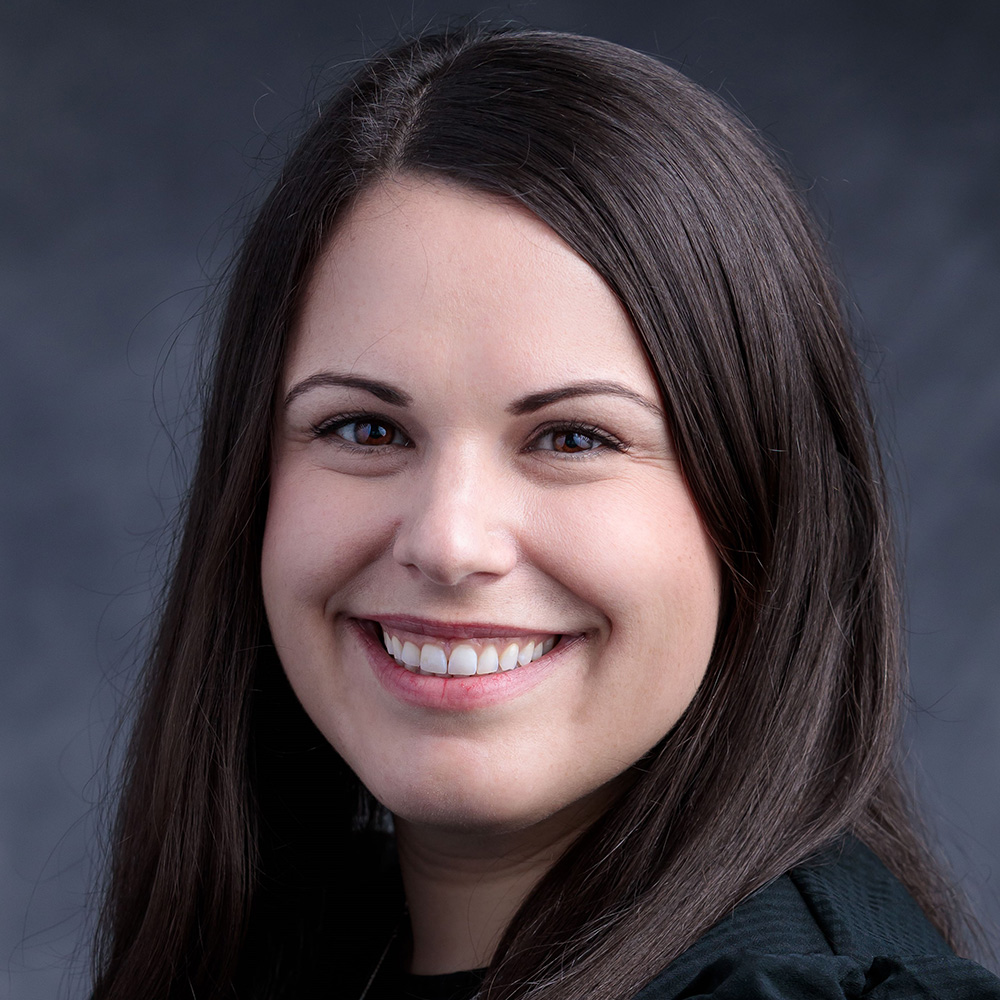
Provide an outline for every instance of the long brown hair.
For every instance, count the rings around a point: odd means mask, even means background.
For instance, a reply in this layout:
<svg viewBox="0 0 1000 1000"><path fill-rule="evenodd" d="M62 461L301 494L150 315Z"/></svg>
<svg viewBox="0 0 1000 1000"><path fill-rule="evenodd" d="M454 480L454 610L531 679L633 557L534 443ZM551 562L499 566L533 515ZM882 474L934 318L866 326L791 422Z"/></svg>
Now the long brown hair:
<svg viewBox="0 0 1000 1000"><path fill-rule="evenodd" d="M957 936L950 896L916 836L896 770L901 674L897 583L885 485L864 388L833 279L807 213L785 173L751 130L714 97L656 60L605 42L549 32L466 29L423 36L374 58L321 110L249 230L231 279L204 419L201 450L159 632L150 655L124 779L96 966L95 998L294 995L300 978L323 967L348 997L370 970L372 930L392 919L399 893L364 828L363 789L295 703L270 642L258 580L274 399L289 332L315 260L361 190L382 176L407 173L439 176L518 201L544 220L606 280L625 307L657 373L682 467L725 569L718 639L705 680L682 720L635 768L635 781L544 878L513 919L486 975L484 997L627 998L747 894L849 831L864 840L906 884L929 916L953 942Z"/></svg>

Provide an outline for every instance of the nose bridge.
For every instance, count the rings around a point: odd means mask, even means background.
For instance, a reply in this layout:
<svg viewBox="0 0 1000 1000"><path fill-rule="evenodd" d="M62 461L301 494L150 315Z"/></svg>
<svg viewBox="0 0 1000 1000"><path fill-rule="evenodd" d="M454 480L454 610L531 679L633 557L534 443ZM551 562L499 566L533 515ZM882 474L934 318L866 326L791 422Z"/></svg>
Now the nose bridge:
<svg viewBox="0 0 1000 1000"><path fill-rule="evenodd" d="M513 535L512 512L497 464L472 438L458 438L434 450L422 463L416 482L408 483L411 494L403 499L404 512L394 546L394 555L400 563L414 568L436 583L452 586L476 574L502 575L510 570L516 560L516 545Z"/></svg>

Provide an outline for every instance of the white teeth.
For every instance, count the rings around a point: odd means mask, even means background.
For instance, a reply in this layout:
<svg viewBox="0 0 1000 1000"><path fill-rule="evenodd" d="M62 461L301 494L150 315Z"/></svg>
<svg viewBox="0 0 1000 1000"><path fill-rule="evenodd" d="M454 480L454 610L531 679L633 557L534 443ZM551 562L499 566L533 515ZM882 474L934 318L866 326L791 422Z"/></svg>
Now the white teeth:
<svg viewBox="0 0 1000 1000"><path fill-rule="evenodd" d="M449 675L468 676L475 675L477 671L478 659L476 652L471 646L462 644L455 647L448 658L447 671Z"/></svg>
<svg viewBox="0 0 1000 1000"><path fill-rule="evenodd" d="M512 669L518 665L518 654L519 650L517 644L510 644L505 648L503 652L499 657L499 666L502 671L506 671Z"/></svg>
<svg viewBox="0 0 1000 1000"><path fill-rule="evenodd" d="M420 657L420 667L422 671L435 674L443 674L447 673L447 661L443 649L439 646L428 643L421 646Z"/></svg>
<svg viewBox="0 0 1000 1000"><path fill-rule="evenodd" d="M463 676L485 675L499 671L507 671L538 660L555 646L558 637L551 636L543 640L527 642L523 647L516 643L509 643L499 655L495 644L484 646L478 653L470 641L453 646L450 655L446 654L443 645L431 642L418 645L410 640L403 641L383 628L381 631L385 648L399 664L412 672L436 675Z"/></svg>
<svg viewBox="0 0 1000 1000"><path fill-rule="evenodd" d="M476 674L489 674L497 671L499 667L499 660L496 647L490 644L479 654Z"/></svg>

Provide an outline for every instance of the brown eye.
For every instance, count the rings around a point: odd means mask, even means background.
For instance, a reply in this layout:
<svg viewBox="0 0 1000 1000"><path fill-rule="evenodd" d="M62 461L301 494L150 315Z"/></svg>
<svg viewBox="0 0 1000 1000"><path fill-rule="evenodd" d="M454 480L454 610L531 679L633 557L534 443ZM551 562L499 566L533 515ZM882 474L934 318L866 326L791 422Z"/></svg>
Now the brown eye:
<svg viewBox="0 0 1000 1000"><path fill-rule="evenodd" d="M359 421L346 426L353 428L353 439L354 443L365 445L380 445L390 443L393 436L392 431L383 424L377 422Z"/></svg>
<svg viewBox="0 0 1000 1000"><path fill-rule="evenodd" d="M398 427L388 421L368 415L332 421L315 429L318 437L335 437L355 446L369 448L377 448L387 446L408 446L410 442Z"/></svg>
<svg viewBox="0 0 1000 1000"><path fill-rule="evenodd" d="M553 450L565 453L574 453L592 450L600 446L600 442L590 435L576 430L555 433L552 437Z"/></svg>
<svg viewBox="0 0 1000 1000"><path fill-rule="evenodd" d="M571 456L590 452L605 451L620 452L628 449L623 443L606 432L585 425L553 427L540 433L535 439L529 450Z"/></svg>

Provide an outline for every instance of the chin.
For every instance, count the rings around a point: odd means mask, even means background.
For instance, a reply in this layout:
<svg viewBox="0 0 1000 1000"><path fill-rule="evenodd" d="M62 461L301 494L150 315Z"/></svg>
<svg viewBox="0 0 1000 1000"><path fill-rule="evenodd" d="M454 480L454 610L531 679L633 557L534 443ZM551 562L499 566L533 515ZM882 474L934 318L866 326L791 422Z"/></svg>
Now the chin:
<svg viewBox="0 0 1000 1000"><path fill-rule="evenodd" d="M373 776L370 782L361 777L369 790L396 818L412 825L480 834L485 836L509 834L542 824L560 814L579 813L580 817L573 825L578 827L594 819L602 812L619 787L624 776L614 776L597 788L580 787L568 776L538 775L524 769L498 774L495 768L464 768L454 766L443 768L435 775L424 774L419 780L402 781Z"/></svg>
<svg viewBox="0 0 1000 1000"><path fill-rule="evenodd" d="M525 813L523 809L505 808L503 804L483 801L472 796L455 795L446 799L411 796L397 803L396 809L384 803L397 821L401 820L415 826L484 835L500 835L528 828L544 818L544 814Z"/></svg>
<svg viewBox="0 0 1000 1000"><path fill-rule="evenodd" d="M522 829L540 821L564 804L524 795L524 789L499 786L493 781L460 781L453 773L436 779L424 775L418 780L362 780L374 797L398 819L414 825L484 833L499 833Z"/></svg>

